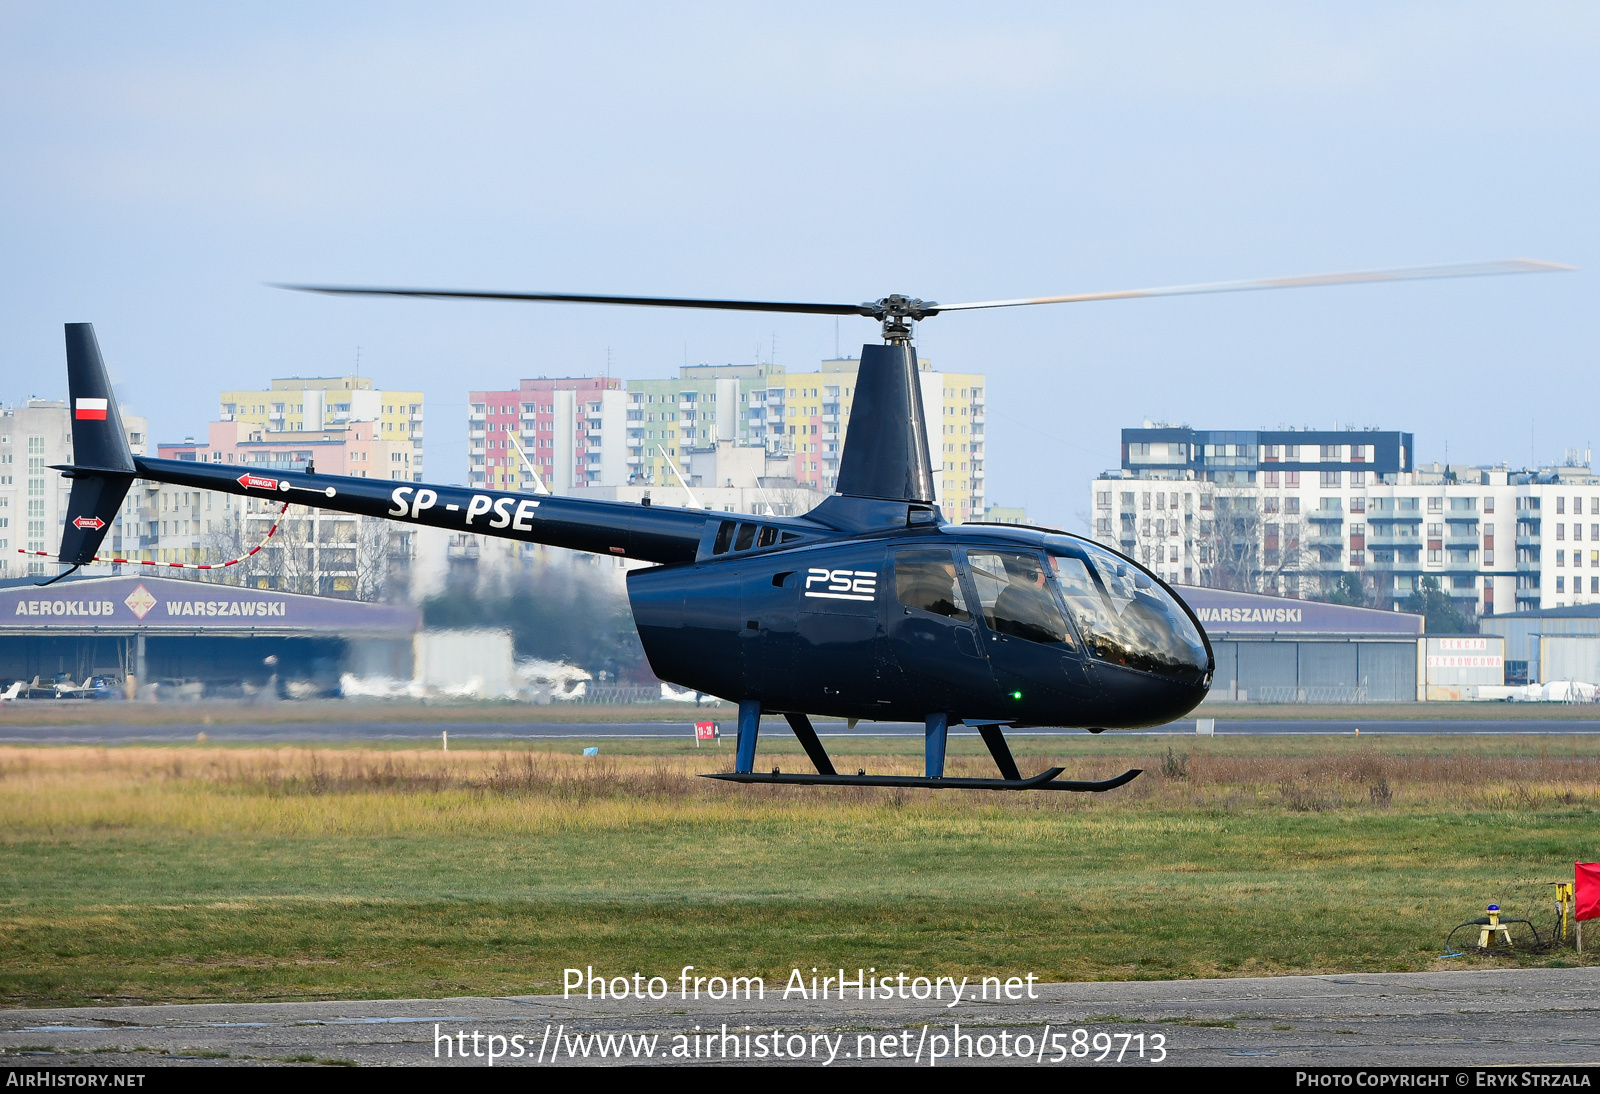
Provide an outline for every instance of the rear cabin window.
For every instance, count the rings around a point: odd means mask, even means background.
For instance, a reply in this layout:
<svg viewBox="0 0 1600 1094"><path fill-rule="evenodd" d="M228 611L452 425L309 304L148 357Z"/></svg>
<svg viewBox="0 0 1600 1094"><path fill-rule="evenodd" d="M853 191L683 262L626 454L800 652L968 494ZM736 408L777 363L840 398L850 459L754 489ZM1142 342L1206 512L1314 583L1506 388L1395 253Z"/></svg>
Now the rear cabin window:
<svg viewBox="0 0 1600 1094"><path fill-rule="evenodd" d="M758 526L754 524L742 524L739 529L734 549L738 551L744 551L750 549L754 544Z"/></svg>
<svg viewBox="0 0 1600 1094"><path fill-rule="evenodd" d="M941 549L900 551L896 553L894 565L897 600L905 607L963 621L971 618L960 587L953 552Z"/></svg>

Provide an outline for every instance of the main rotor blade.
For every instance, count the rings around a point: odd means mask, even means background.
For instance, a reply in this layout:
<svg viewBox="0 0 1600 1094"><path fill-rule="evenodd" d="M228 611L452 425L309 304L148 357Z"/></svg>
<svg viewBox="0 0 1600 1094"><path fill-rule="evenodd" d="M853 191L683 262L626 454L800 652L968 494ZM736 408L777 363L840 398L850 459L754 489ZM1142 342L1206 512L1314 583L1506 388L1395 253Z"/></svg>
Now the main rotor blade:
<svg viewBox="0 0 1600 1094"><path fill-rule="evenodd" d="M1577 267L1534 259L1511 259L1490 262L1308 275L1030 298L934 305L933 313L1030 305L1231 292L1362 283L1563 271Z"/></svg>
<svg viewBox="0 0 1600 1094"><path fill-rule="evenodd" d="M874 314L870 305L700 299L546 293L520 293L416 288L362 287L296 284L278 284L274 287L306 292L333 295L366 295L445 299L468 299L575 303L797 313L831 315L860 315L870 317Z"/></svg>

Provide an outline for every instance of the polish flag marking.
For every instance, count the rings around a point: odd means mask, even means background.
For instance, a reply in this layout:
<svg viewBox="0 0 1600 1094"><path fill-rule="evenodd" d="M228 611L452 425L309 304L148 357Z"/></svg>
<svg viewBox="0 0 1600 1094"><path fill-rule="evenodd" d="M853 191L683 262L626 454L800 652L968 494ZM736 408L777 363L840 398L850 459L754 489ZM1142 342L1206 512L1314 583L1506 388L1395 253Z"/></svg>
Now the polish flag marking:
<svg viewBox="0 0 1600 1094"><path fill-rule="evenodd" d="M108 400L104 398L76 398L75 403L75 419L80 420L107 420Z"/></svg>

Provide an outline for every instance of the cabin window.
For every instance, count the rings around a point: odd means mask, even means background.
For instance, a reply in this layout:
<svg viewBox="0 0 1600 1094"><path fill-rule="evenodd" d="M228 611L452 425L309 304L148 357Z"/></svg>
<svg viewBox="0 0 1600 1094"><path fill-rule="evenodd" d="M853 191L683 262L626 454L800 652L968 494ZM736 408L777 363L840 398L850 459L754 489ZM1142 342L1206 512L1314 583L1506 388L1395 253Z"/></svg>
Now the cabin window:
<svg viewBox="0 0 1600 1094"><path fill-rule="evenodd" d="M758 546L764 548L774 545L778 539L778 529L768 526L764 526L760 530Z"/></svg>
<svg viewBox="0 0 1600 1094"><path fill-rule="evenodd" d="M968 551L967 557L985 621L991 631L1039 643L1072 644L1066 622L1047 584L1047 574L1038 557L1030 552L996 551Z"/></svg>
<svg viewBox="0 0 1600 1094"><path fill-rule="evenodd" d="M963 621L971 619L960 588L953 553L942 549L900 551L896 553L894 566L897 600L906 607Z"/></svg>
<svg viewBox="0 0 1600 1094"><path fill-rule="evenodd" d="M737 539L734 549L739 552L750 549L754 544L758 526L754 524L742 524L739 528Z"/></svg>
<svg viewBox="0 0 1600 1094"><path fill-rule="evenodd" d="M732 521L722 521L714 541L712 553L716 555L726 553L732 544L737 523Z"/></svg>

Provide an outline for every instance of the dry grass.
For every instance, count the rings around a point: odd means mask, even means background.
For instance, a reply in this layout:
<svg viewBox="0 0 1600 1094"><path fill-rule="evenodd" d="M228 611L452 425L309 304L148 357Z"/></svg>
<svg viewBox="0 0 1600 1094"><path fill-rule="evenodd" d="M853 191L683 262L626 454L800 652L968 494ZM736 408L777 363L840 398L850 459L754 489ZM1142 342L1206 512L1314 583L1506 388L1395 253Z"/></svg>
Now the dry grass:
<svg viewBox="0 0 1600 1094"><path fill-rule="evenodd" d="M1585 754L1406 753L1404 743L1320 749L1313 755L1253 755L1238 748L1186 742L1146 753L1137 746L1099 755L1043 754L1033 762L1067 765L1071 777L1105 777L1132 765L1146 775L1111 795L983 793L967 794L870 788L754 787L700 778L701 771L725 765L731 757L696 754L580 757L565 752L320 749L304 748L0 747L0 825L12 832L153 825L193 830L303 831L311 815L347 814L342 825L381 822L384 832L415 822L428 831L459 823L462 808L495 820L497 830L524 831L566 822L575 806L598 807L616 819L658 814L662 804L725 817L756 811L900 808L911 803L936 813L982 811L1120 811L1130 808L1318 811L1371 809L1533 811L1552 806L1591 807L1600 803L1600 747ZM882 774L920 775L920 758L903 753L851 756L848 764ZM987 756L951 756L948 775L994 776ZM788 770L810 770L802 756L780 756ZM318 798L341 799L329 809L312 804ZM371 809L355 807L355 798L371 798Z"/></svg>

